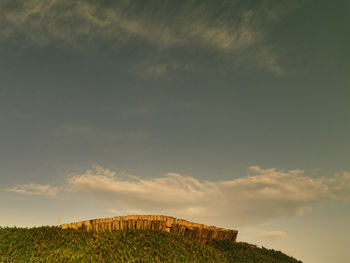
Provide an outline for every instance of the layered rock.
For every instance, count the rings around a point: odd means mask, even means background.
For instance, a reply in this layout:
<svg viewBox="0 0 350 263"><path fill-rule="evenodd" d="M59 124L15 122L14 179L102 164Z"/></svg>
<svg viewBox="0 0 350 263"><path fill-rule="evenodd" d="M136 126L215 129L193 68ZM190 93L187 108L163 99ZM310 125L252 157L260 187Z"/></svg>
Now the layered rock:
<svg viewBox="0 0 350 263"><path fill-rule="evenodd" d="M195 223L185 220L167 216L157 215L131 215L127 216L120 216L112 218L96 219L60 225L60 227L64 229L69 228L79 229L80 228L88 230L101 231L127 230L142 229L162 230L168 232L175 232L194 238L200 242L206 243L214 239L221 240L229 240L233 242L236 242L238 231Z"/></svg>

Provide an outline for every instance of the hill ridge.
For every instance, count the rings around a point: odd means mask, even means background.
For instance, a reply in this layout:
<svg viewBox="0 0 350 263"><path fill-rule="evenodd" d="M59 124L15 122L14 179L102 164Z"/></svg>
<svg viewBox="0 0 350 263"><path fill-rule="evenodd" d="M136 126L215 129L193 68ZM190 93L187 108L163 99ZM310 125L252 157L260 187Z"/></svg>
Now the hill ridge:
<svg viewBox="0 0 350 263"><path fill-rule="evenodd" d="M88 220L58 225L63 229L69 228L78 229L82 228L88 230L102 231L125 230L137 230L135 229L145 230L149 229L156 230L162 230L168 232L176 232L182 234L182 235L191 237L202 243L208 243L214 239L219 240L228 240L234 243L236 242L238 231L229 229L212 226L191 222L190 221L169 216L159 215L129 215L125 216L118 216L110 218L105 218Z"/></svg>

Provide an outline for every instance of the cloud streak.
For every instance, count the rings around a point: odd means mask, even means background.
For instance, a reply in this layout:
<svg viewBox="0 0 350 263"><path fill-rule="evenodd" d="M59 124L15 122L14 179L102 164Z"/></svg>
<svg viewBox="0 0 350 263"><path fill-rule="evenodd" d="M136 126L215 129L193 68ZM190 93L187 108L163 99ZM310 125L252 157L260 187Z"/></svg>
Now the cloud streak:
<svg viewBox="0 0 350 263"><path fill-rule="evenodd" d="M13 0L0 2L0 41L18 40L22 36L27 44L43 46L54 45L87 49L101 44L110 49L116 49L126 44L135 43L142 44L154 49L157 54L169 55L174 48L180 49L201 51L206 53L211 52L219 52L222 56L238 63L245 61L262 67L276 74L282 73L276 55L264 42L265 32L260 25L271 21L277 21L282 11L286 13L288 9L292 9L292 5L282 5L266 8L267 0L251 6L242 4L238 1L230 1L220 4L215 1L177 1L175 6L173 1L162 1L162 5L157 1L150 1L141 6L138 2L125 0L107 4L101 1L79 0L75 1L61 0L42 1L38 0ZM164 67L155 66L151 73L159 74L165 71ZM165 67L173 68L172 64Z"/></svg>
<svg viewBox="0 0 350 263"><path fill-rule="evenodd" d="M241 14L235 14L240 16L242 21L233 24L220 18L214 19L212 13L207 11L208 4L198 8L192 7L197 1L188 1L192 4L178 4L177 8L169 9L170 2L165 1L164 7L153 2L143 6L139 6L135 3L130 1L121 1L112 5L106 5L96 2L80 0L72 2L67 0L54 0L46 2L36 0L18 1L1 1L3 27L1 38L10 38L20 34L24 35L31 41L38 44L45 45L53 41L63 42L71 45L80 41L82 37L88 40L105 39L111 39L122 42L135 38L140 38L161 47L169 47L175 45L183 45L198 39L216 48L224 50L231 50L247 46L258 40L258 34L251 27L252 11L245 11Z"/></svg>
<svg viewBox="0 0 350 263"><path fill-rule="evenodd" d="M124 174L119 175L112 171L97 165L82 173L69 175L67 179L67 186L60 188L80 196L85 195L103 200L115 202L115 206L109 209L109 213L147 213L166 214L210 224L215 224L228 227L246 226L259 224L277 218L301 215L315 204L335 200L348 200L350 196L350 175L347 171L329 178L323 177L313 178L304 174L303 170L296 170L284 171L273 168L269 169L263 169L258 166L248 167L251 175L224 181L201 181L195 178L181 175L176 173L169 173L162 177L157 178L143 179L135 176ZM59 188L47 185L29 184L16 186L6 191L22 194L54 196L59 193ZM261 236L271 238L284 238L285 234L281 232L258 232Z"/></svg>
<svg viewBox="0 0 350 263"><path fill-rule="evenodd" d="M241 230L241 231L247 233L251 233L258 237L264 238L266 240L280 240L288 238L288 236L286 232L277 230L265 230L257 229L249 227L246 227Z"/></svg>
<svg viewBox="0 0 350 263"><path fill-rule="evenodd" d="M17 185L12 188L5 189L7 190L5 191L21 194L27 195L42 196L52 196L50 197L56 196L59 192L59 188L48 185L36 184L30 183L32 184L27 184Z"/></svg>
<svg viewBox="0 0 350 263"><path fill-rule="evenodd" d="M258 236L268 239L283 239L287 238L287 234L285 232L281 231L276 231L277 230L273 231L258 231Z"/></svg>
<svg viewBox="0 0 350 263"><path fill-rule="evenodd" d="M96 170L90 170L84 173L69 176L68 183L74 192L101 197L110 200L115 200L117 209L122 211L131 210L150 213L158 213L190 218L195 220L223 225L252 225L262 223L275 218L301 215L314 204L334 200L348 200L350 191L347 187L350 181L347 173L330 178L313 178L306 176L302 170L280 171L276 169L262 169L256 165L249 168L252 175L225 181L204 181L174 173L168 173L164 177L148 179L141 179L137 177L122 178L116 175L103 174L104 168L97 166Z"/></svg>

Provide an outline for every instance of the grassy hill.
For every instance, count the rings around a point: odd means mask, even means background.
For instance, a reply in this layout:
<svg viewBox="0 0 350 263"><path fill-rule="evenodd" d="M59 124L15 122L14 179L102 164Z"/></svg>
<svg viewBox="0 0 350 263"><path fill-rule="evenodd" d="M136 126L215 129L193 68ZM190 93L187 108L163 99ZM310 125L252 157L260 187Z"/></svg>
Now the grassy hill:
<svg viewBox="0 0 350 263"><path fill-rule="evenodd" d="M143 230L116 231L110 232L99 232L69 229L61 229L57 227L41 227L37 228L0 228L0 263L39 262L151 262L184 262L188 263L195 262L201 263L208 262L233 263L302 263L278 251L251 247L241 244L236 244L226 241L214 241L205 245L201 244L194 240L175 233L169 233L161 231Z"/></svg>

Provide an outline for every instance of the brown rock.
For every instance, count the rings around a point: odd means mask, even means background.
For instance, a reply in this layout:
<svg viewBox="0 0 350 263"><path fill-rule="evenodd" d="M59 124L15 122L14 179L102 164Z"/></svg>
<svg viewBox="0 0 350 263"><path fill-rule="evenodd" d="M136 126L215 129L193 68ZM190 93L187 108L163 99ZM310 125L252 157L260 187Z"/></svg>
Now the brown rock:
<svg viewBox="0 0 350 263"><path fill-rule="evenodd" d="M148 229L161 230L169 232L175 232L194 238L200 242L205 243L209 242L214 239L223 240L229 240L233 242L236 242L238 231L234 230L219 228L212 226L208 226L201 224L190 222L189 221L172 217L160 215L131 215L127 216L119 216L112 218L107 218L90 220L60 225L61 229L72 228L76 229L80 228L88 230L103 231L143 229Z"/></svg>

